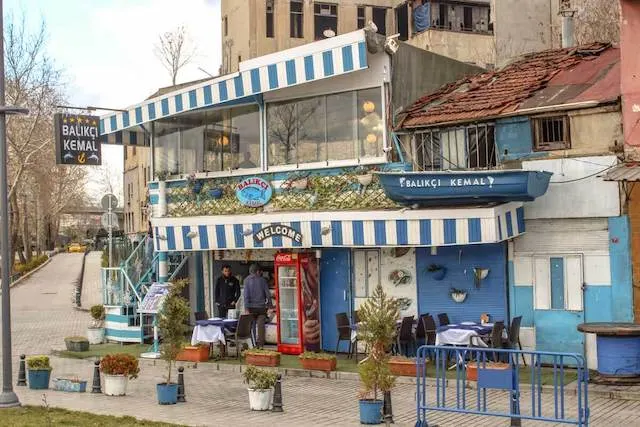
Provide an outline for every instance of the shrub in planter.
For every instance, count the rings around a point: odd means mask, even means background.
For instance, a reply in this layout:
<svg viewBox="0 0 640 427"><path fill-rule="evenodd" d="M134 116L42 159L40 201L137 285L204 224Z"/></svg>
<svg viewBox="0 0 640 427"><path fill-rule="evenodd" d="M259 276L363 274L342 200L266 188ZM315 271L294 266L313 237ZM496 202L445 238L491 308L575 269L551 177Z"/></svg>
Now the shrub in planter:
<svg viewBox="0 0 640 427"><path fill-rule="evenodd" d="M416 377L417 373L417 367L415 358L409 358L401 356L395 356L390 358L389 363L390 370L393 375L398 376L405 376Z"/></svg>
<svg viewBox="0 0 640 427"><path fill-rule="evenodd" d="M70 337L65 337L65 344L68 351L77 352L84 352L89 350L89 342L87 338L79 336L74 336Z"/></svg>
<svg viewBox="0 0 640 427"><path fill-rule="evenodd" d="M177 383L171 383L171 372L176 360L178 356L183 350L185 346L185 335L187 331L188 320L190 313L190 309L188 301L181 296L182 290L188 283L187 279L177 281L171 286L168 294L164 299L158 315L158 328L163 341L160 350L161 358L166 361L167 371L166 382L157 384L157 394L159 404L173 404L177 403Z"/></svg>
<svg viewBox="0 0 640 427"><path fill-rule="evenodd" d="M106 316L105 309L103 305L95 305L90 308L90 312L92 319L92 321L87 331L87 335L89 343L94 345L97 344L101 344L104 340L105 331L104 328L104 320Z"/></svg>
<svg viewBox="0 0 640 427"><path fill-rule="evenodd" d="M324 353L309 352L305 352L299 356L299 359L303 368L308 370L331 371L336 370L337 363L337 359L335 355Z"/></svg>
<svg viewBox="0 0 640 427"><path fill-rule="evenodd" d="M50 361L48 356L40 355L42 356L35 356L27 358L28 378L29 389L48 389L49 385L51 370Z"/></svg>
<svg viewBox="0 0 640 427"><path fill-rule="evenodd" d="M272 371L258 368L249 365L243 372L244 383L248 385L249 401L250 410L263 411L268 410L272 407L273 389L277 380L277 373Z"/></svg>
<svg viewBox="0 0 640 427"><path fill-rule="evenodd" d="M137 378L139 371L139 366L138 361L134 356L123 353L104 355L100 364L100 369L104 375L104 395L119 396L126 394L126 389L129 379Z"/></svg>
<svg viewBox="0 0 640 427"><path fill-rule="evenodd" d="M244 351L245 362L249 365L274 367L279 366L280 362L280 353L276 351L267 350L261 349L252 349Z"/></svg>
<svg viewBox="0 0 640 427"><path fill-rule="evenodd" d="M399 304L397 300L386 295L380 283L375 289L373 293L359 309L360 325L358 331L358 340L364 342L369 353L359 366L358 370L362 386L360 394L360 422L364 424L377 424L381 423L383 401L379 399L380 395L392 389L395 384L395 378L392 374L389 365L389 356L385 350L390 347L393 342L396 332L396 321L399 316Z"/></svg>

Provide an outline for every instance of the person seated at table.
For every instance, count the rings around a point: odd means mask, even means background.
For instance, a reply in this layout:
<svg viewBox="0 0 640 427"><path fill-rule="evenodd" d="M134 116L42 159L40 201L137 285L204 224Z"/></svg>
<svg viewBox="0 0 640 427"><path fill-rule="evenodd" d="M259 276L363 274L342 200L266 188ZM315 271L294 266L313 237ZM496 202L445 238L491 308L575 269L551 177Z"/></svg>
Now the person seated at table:
<svg viewBox="0 0 640 427"><path fill-rule="evenodd" d="M215 298L218 309L218 316L226 319L228 310L236 307L237 302L240 297L240 285L238 280L232 274L231 266L227 264L222 267L222 275L216 280Z"/></svg>
<svg viewBox="0 0 640 427"><path fill-rule="evenodd" d="M244 280L243 288L244 300L244 306L247 313L252 315L254 323L257 325L257 338L256 347L263 348L265 341L265 324L268 311L273 308L269 287L267 281L260 273L260 268L258 264L252 264L249 269L249 275Z"/></svg>

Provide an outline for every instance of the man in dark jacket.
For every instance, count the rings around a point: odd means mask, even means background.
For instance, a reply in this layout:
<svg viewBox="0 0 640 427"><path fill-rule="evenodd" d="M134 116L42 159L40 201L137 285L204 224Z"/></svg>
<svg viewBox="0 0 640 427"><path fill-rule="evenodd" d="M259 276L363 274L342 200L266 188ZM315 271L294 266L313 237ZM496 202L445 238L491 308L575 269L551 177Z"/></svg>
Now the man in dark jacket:
<svg viewBox="0 0 640 427"><path fill-rule="evenodd" d="M257 340L256 344L258 348L262 348L265 341L265 323L268 309L272 309L271 295L267 281L260 275L260 267L256 264L252 264L249 269L250 275L244 279L244 306L247 313L252 315L255 324L257 324Z"/></svg>
<svg viewBox="0 0 640 427"><path fill-rule="evenodd" d="M226 318L228 309L235 308L240 295L240 285L238 280L232 275L232 271L230 265L224 265L222 268L222 276L219 277L216 282L215 295L215 299L218 309L218 315L223 318Z"/></svg>

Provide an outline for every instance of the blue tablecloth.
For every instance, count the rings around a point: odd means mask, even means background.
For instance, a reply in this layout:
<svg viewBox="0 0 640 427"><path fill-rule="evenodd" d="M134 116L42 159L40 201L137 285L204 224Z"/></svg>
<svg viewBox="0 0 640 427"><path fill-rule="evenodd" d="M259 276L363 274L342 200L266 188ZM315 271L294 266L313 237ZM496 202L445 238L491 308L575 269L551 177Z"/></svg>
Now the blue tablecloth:
<svg viewBox="0 0 640 427"><path fill-rule="evenodd" d="M493 325L469 324L450 324L445 326L441 326L437 328L437 332L443 332L451 329L468 330L476 331L480 335L486 335L490 334L493 328Z"/></svg>
<svg viewBox="0 0 640 427"><path fill-rule="evenodd" d="M233 330L237 327L238 321L237 319L210 319L206 320L202 320L196 321L196 325L201 326L217 326Z"/></svg>

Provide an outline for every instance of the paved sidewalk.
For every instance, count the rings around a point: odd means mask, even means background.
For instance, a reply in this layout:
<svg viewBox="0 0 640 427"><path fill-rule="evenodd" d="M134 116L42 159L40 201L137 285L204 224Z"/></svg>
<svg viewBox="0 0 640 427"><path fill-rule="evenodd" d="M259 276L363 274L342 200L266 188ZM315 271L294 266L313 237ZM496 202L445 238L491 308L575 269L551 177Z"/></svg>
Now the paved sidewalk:
<svg viewBox="0 0 640 427"><path fill-rule="evenodd" d="M92 306L98 304L102 304L103 300L102 298L101 273L102 252L98 251L93 251L85 256L85 267L82 287L81 300L81 307L84 309L88 309Z"/></svg>

